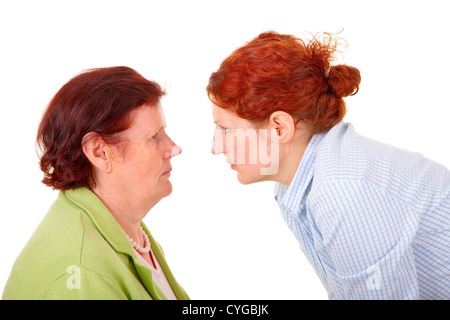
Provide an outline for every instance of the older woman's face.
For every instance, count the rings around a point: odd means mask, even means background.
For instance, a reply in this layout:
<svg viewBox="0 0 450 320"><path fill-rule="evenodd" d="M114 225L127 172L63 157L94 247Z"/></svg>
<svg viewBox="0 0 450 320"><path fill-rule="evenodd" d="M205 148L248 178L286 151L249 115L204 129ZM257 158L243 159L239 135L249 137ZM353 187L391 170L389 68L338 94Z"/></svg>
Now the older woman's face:
<svg viewBox="0 0 450 320"><path fill-rule="evenodd" d="M170 161L172 157L179 154L181 150L169 137L165 131L166 125L162 108L160 105L155 106L144 106L133 111L134 120L132 126L120 135L125 144L124 150L115 152L114 159L114 164L115 180L122 195L136 201L140 201L145 205L152 206L157 203L160 199L170 194L172 190L172 186L169 180L172 168Z"/></svg>

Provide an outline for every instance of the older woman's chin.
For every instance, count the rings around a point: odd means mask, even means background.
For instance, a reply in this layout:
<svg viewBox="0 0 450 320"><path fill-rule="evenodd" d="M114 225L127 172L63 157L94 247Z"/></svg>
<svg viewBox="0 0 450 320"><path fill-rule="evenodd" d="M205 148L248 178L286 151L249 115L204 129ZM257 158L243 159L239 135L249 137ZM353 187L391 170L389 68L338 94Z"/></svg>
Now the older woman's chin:
<svg viewBox="0 0 450 320"><path fill-rule="evenodd" d="M164 184L163 189L164 187L163 192L163 196L161 197L166 197L170 195L172 192L173 191L173 187L170 181L168 179Z"/></svg>
<svg viewBox="0 0 450 320"><path fill-rule="evenodd" d="M161 200L167 197L172 193L173 189L172 185L169 180L164 186L159 186L158 190L154 190L150 191L143 195L144 197L145 198L141 198L148 206L149 204L149 210Z"/></svg>

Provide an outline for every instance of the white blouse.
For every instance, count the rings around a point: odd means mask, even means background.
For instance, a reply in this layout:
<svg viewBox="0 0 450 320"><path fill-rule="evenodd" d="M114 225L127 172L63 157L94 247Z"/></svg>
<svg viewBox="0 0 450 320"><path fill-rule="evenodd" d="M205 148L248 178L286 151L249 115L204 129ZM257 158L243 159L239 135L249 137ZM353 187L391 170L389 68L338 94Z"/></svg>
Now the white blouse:
<svg viewBox="0 0 450 320"><path fill-rule="evenodd" d="M162 291L164 293L168 300L177 300L177 299L172 289L165 276L163 271L158 262L156 258L153 254L151 249L149 253L151 256L156 265L156 269L143 258L140 253L133 248L142 264L149 268L151 268L150 269L152 273L153 279L158 286Z"/></svg>

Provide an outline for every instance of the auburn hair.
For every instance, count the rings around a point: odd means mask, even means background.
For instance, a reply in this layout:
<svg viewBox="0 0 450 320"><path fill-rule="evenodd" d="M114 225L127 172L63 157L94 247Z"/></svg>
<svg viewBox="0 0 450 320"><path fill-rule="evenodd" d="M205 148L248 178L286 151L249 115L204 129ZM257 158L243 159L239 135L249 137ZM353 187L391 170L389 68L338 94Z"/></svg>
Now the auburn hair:
<svg viewBox="0 0 450 320"><path fill-rule="evenodd" d="M339 42L334 36L328 33L318 34L308 43L291 35L281 34L271 31L263 33L243 46L237 49L227 58L222 62L218 70L211 74L207 88L208 96L213 103L220 107L231 110L241 118L254 121L265 121L274 111L286 111L297 121L306 119L315 133L327 130L342 120L346 112L344 97L357 93L361 79L359 69L346 65L331 65Z"/></svg>
<svg viewBox="0 0 450 320"><path fill-rule="evenodd" d="M93 132L101 136L107 143L114 144L119 142L116 134L129 128L132 122L131 111L143 105L155 106L165 93L157 83L148 80L131 68L119 66L115 67L90 69L76 76L66 83L56 94L50 102L45 111L39 126L36 140L38 149L41 153L40 160L40 167L44 174L43 183L55 189L64 190L82 187L92 188L95 184L93 177L92 166L82 150L82 140L86 134Z"/></svg>

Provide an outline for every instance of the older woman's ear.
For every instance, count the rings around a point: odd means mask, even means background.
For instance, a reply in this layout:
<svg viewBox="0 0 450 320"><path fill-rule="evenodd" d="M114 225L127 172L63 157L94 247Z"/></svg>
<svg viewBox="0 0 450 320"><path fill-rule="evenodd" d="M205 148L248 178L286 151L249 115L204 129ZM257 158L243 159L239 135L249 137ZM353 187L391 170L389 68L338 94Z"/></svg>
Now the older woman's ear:
<svg viewBox="0 0 450 320"><path fill-rule="evenodd" d="M92 165L99 170L109 174L112 170L112 160L110 150L108 146L101 136L94 132L90 132L83 137L82 142L82 149L84 153Z"/></svg>

